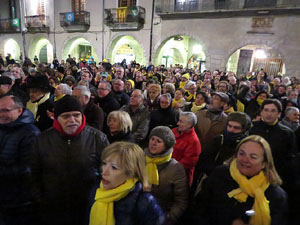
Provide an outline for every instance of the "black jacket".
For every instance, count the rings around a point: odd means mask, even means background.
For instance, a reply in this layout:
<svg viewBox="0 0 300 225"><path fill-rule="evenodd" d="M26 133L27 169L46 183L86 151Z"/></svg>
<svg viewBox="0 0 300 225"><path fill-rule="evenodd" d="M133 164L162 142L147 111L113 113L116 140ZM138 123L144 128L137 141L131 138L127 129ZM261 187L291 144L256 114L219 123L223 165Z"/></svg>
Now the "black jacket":
<svg viewBox="0 0 300 225"><path fill-rule="evenodd" d="M113 143L119 141L123 141L135 143L134 139L130 131L126 133L122 132L118 132L118 133L113 135L113 137L110 133L110 132L107 133L107 137L110 143Z"/></svg>
<svg viewBox="0 0 300 225"><path fill-rule="evenodd" d="M114 210L115 224L118 225L164 225L165 217L163 212L153 196L149 193L143 192L141 183L137 183L132 191L125 197L118 201L114 203Z"/></svg>
<svg viewBox="0 0 300 225"><path fill-rule="evenodd" d="M111 91L108 95L103 98L96 97L96 103L100 104L99 105L103 110L105 114L105 118L111 112L115 110L119 110L121 106L120 106L119 102L115 99L113 94Z"/></svg>
<svg viewBox="0 0 300 225"><path fill-rule="evenodd" d="M247 224L249 223L249 218L245 214L246 211L252 209L254 202L254 198L248 196L247 201L242 203L238 202L236 199L228 197L227 193L239 187L239 185L233 179L230 174L228 166L219 166L204 183L202 190L196 197L190 212L190 216L193 222L185 224L209 225L231 225L234 220L240 218ZM271 221L271 225L287 225L287 212L288 208L287 203L287 195L279 186L271 185L265 190L265 195L269 202Z"/></svg>
<svg viewBox="0 0 300 225"><path fill-rule="evenodd" d="M33 114L29 110L25 109L21 115L16 121L6 124L0 124L0 207L16 207L28 204L33 200L30 190L30 180L31 174L28 159L31 153L31 144L36 140L36 136L39 134L39 130L34 124Z"/></svg>
<svg viewBox="0 0 300 225"><path fill-rule="evenodd" d="M102 131L103 129L104 117L104 113L102 109L92 101L90 100L88 104L85 107L83 111L83 112L86 117L87 124L93 127Z"/></svg>
<svg viewBox="0 0 300 225"><path fill-rule="evenodd" d="M36 196L40 199L43 224L56 225L75 225L87 225L88 221L90 208L95 196L95 191L99 184L100 178L100 159L102 151L108 144L106 136L100 131L86 125L83 130L79 135L72 137L64 135L53 128L48 129L40 135L33 147L34 153L31 166L35 185L36 185L35 192Z"/></svg>
<svg viewBox="0 0 300 225"><path fill-rule="evenodd" d="M115 98L119 103L121 107L124 105L125 105L129 104L130 98L130 97L125 91L117 92L114 91L113 94L114 92L114 96Z"/></svg>

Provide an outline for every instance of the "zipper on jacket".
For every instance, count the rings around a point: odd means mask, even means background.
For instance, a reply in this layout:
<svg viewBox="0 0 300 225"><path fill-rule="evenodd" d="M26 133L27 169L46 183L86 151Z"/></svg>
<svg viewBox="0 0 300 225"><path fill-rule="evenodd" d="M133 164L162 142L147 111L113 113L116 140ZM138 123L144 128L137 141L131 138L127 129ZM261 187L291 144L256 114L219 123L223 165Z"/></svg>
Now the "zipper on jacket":
<svg viewBox="0 0 300 225"><path fill-rule="evenodd" d="M71 144L71 140L69 138L67 142L68 142L68 146L69 145Z"/></svg>

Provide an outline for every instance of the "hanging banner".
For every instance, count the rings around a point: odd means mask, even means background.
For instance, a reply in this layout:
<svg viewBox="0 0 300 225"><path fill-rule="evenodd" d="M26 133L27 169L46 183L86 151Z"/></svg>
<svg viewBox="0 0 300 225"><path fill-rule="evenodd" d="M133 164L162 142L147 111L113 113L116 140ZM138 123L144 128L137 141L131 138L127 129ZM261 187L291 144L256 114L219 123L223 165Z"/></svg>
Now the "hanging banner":
<svg viewBox="0 0 300 225"><path fill-rule="evenodd" d="M135 6L130 6L129 9L131 14L133 18L136 18L138 15L139 11L137 7Z"/></svg>
<svg viewBox="0 0 300 225"><path fill-rule="evenodd" d="M117 19L119 23L123 23L126 22L127 12L128 14L127 9L127 7L121 7L117 8Z"/></svg>
<svg viewBox="0 0 300 225"><path fill-rule="evenodd" d="M19 22L19 18L13 18L11 22L11 26L15 27L19 27L20 23Z"/></svg>
<svg viewBox="0 0 300 225"><path fill-rule="evenodd" d="M65 13L65 20L70 23L74 22L74 12L69 12Z"/></svg>

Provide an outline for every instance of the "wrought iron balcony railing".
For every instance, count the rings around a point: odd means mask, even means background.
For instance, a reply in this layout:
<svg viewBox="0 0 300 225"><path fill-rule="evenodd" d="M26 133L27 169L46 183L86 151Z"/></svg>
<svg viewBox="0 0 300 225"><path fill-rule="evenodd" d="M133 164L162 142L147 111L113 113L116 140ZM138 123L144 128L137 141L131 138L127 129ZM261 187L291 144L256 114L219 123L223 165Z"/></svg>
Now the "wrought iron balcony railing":
<svg viewBox="0 0 300 225"><path fill-rule="evenodd" d="M25 25L28 30L28 32L49 32L49 17L45 15L35 15L31 16L25 16Z"/></svg>
<svg viewBox="0 0 300 225"><path fill-rule="evenodd" d="M145 21L145 8L138 6L131 6L127 7L121 7L117 8L105 9L105 17L104 21L106 25L110 27L111 30L139 30L143 28Z"/></svg>
<svg viewBox="0 0 300 225"><path fill-rule="evenodd" d="M80 12L68 12L60 13L60 24L67 32L71 32L86 31L89 29L90 25L90 12L82 11L78 11Z"/></svg>
<svg viewBox="0 0 300 225"><path fill-rule="evenodd" d="M19 18L12 18L8 19L0 19L0 33L16 33L21 31L20 26L20 22Z"/></svg>

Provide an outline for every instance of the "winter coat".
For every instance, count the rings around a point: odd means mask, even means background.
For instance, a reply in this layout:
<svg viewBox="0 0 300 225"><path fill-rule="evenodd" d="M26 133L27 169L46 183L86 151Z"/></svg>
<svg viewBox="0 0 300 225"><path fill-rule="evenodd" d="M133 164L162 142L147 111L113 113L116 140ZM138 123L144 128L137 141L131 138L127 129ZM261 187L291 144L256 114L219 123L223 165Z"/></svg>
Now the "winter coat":
<svg viewBox="0 0 300 225"><path fill-rule="evenodd" d="M240 218L247 224L249 223L249 218L245 214L246 211L252 209L255 199L249 196L248 197L246 202L239 202L234 198L229 198L227 193L239 187L238 183L231 177L228 166L219 166L204 182L202 191L195 198L188 218L193 220L188 222L185 224L210 225L231 225L234 220ZM287 212L288 208L287 199L287 195L279 186L271 184L265 191L265 195L269 202L271 221L271 225L287 225Z"/></svg>
<svg viewBox="0 0 300 225"><path fill-rule="evenodd" d="M172 130L174 134L176 140L176 144L173 148L173 153L172 158L176 159L177 161L183 165L188 179L188 183L191 185L193 180L194 168L198 160L199 156L201 152L201 145L199 140L195 132L194 128L191 129L185 132L181 133L178 132L177 128L173 128Z"/></svg>
<svg viewBox="0 0 300 225"><path fill-rule="evenodd" d="M133 190L126 196L120 200L114 203L114 209L115 225L163 225L165 220L165 216L163 212L153 196L149 193L143 192L142 188L142 184L138 182Z"/></svg>
<svg viewBox="0 0 300 225"><path fill-rule="evenodd" d="M43 224L56 225L69 225L73 224L82 225L87 225L88 221L90 208L94 200L95 192L99 185L100 179L100 173L99 171L101 154L104 148L109 144L105 135L100 131L86 125L83 130L79 135L71 137L63 134L53 128L47 130L41 133L33 147L34 153L31 164L35 187L35 194L39 197L41 204L41 212L43 220Z"/></svg>
<svg viewBox="0 0 300 225"><path fill-rule="evenodd" d="M86 122L91 126L102 131L103 127L104 119L104 113L102 109L103 108L101 108L90 100L88 104L85 107L83 111L83 112L86 117Z"/></svg>
<svg viewBox="0 0 300 225"><path fill-rule="evenodd" d="M124 105L125 105L129 104L130 98L130 97L125 91L117 92L114 91L113 94L114 92L114 97L119 103L121 107Z"/></svg>
<svg viewBox="0 0 300 225"><path fill-rule="evenodd" d="M30 184L31 174L28 159L31 153L31 144L36 140L36 136L40 133L38 129L34 124L33 114L25 108L23 112L17 120L6 124L0 124L0 208L10 207L17 207L30 204L33 199L30 189Z"/></svg>
<svg viewBox="0 0 300 225"><path fill-rule="evenodd" d="M54 105L53 101L49 99L48 100L38 106L38 108L35 120L35 125L39 128L41 132L51 127L53 123L53 120L48 116L47 111L53 111Z"/></svg>
<svg viewBox="0 0 300 225"><path fill-rule="evenodd" d="M211 119L214 113L213 113L208 110L201 110L196 113L197 119L197 123L195 127L195 129L201 143L202 147L204 147L211 142L216 135L222 134L227 123L227 115L223 112L221 112L217 115L216 113L216 119L213 120Z"/></svg>
<svg viewBox="0 0 300 225"><path fill-rule="evenodd" d="M139 144L143 142L147 136L149 130L150 114L149 112L143 104L134 112L131 110L130 105L123 106L120 110L123 111L127 112L130 116L133 123L132 130L132 134L135 141L135 142Z"/></svg>
<svg viewBox="0 0 300 225"><path fill-rule="evenodd" d="M253 126L250 131L250 135L256 134L263 137L270 145L275 166L276 169L283 181L283 187L288 189L293 188L295 180L295 169L293 163L293 157L297 152L297 147L295 135L293 131L289 128L285 126L278 123L272 126L262 121L253 122Z"/></svg>
<svg viewBox="0 0 300 225"><path fill-rule="evenodd" d="M107 137L109 141L109 143L113 143L119 141L123 141L130 142L134 143L135 142L132 135L130 131L126 133L125 133L121 131L122 132L115 133L117 134L111 135L110 131L109 133L108 131Z"/></svg>
<svg viewBox="0 0 300 225"><path fill-rule="evenodd" d="M159 176L159 185L153 185L151 192L165 213L167 218L167 225L176 224L183 214L188 204L188 183L185 171L183 166L174 159L172 159L168 162L163 164L157 165Z"/></svg>
<svg viewBox="0 0 300 225"><path fill-rule="evenodd" d="M102 98L97 97L95 100L99 105L101 107L105 114L105 119L111 111L119 110L121 106L120 106L119 102L115 99L113 94L111 91L109 94Z"/></svg>
<svg viewBox="0 0 300 225"><path fill-rule="evenodd" d="M167 126L171 129L177 126L177 123L179 119L179 112L174 110L172 107L171 103L170 106L168 108L164 109L160 107L160 104L158 109L151 112L150 115L150 127L149 132L150 134L151 130L157 126Z"/></svg>

